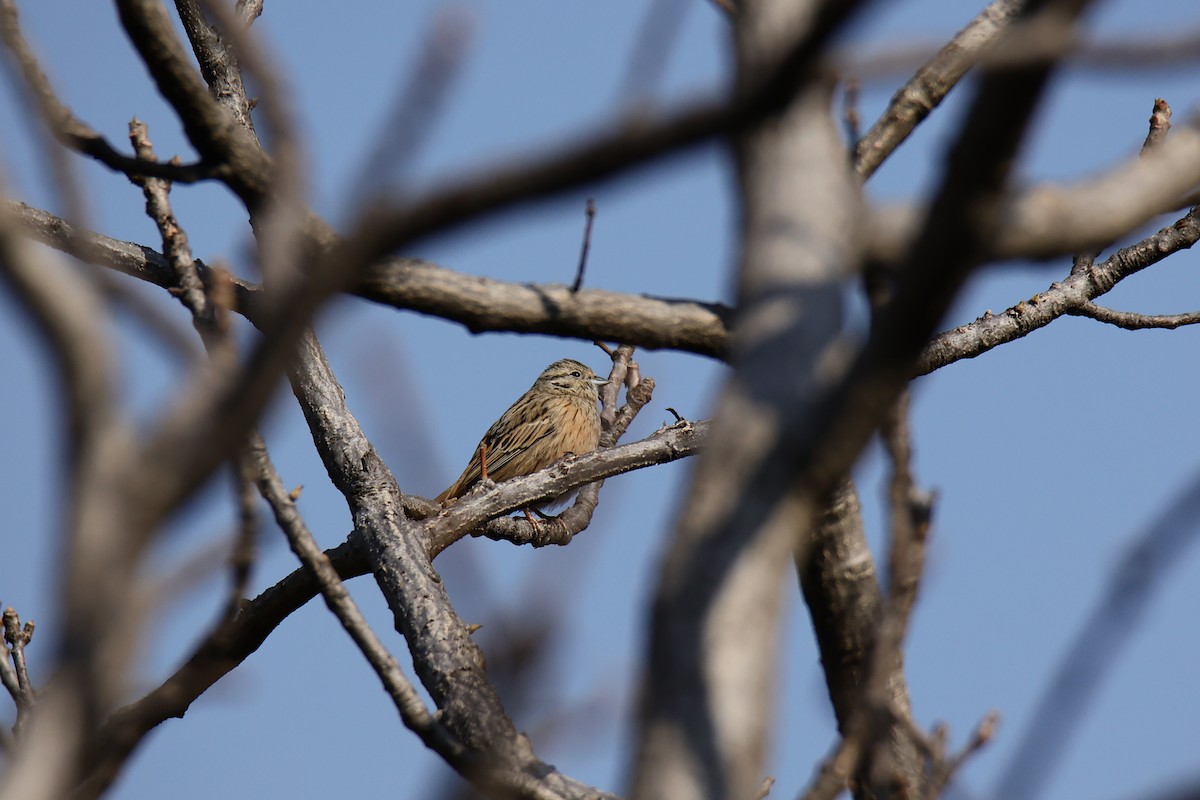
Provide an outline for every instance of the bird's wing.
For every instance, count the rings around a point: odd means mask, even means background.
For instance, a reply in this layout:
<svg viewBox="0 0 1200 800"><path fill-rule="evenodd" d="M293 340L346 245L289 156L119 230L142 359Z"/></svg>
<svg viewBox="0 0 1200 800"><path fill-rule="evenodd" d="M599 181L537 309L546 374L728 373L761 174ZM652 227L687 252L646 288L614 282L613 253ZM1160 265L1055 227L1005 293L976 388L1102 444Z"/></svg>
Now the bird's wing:
<svg viewBox="0 0 1200 800"><path fill-rule="evenodd" d="M554 435L556 431L556 424L543 413L536 417L512 424L500 425L505 421L503 417L485 436L483 441L487 446L487 463L489 478L499 482L534 470L538 465L531 465L522 456L543 440Z"/></svg>
<svg viewBox="0 0 1200 800"><path fill-rule="evenodd" d="M473 452L471 459L464 471L456 481L434 500L439 503L462 496L482 478L480 452L481 446L486 446L488 478L498 482L523 473L517 468L523 465L519 457L540 441L554 434L555 425L543 415L520 422L516 421L517 415L511 407L504 415L491 426Z"/></svg>

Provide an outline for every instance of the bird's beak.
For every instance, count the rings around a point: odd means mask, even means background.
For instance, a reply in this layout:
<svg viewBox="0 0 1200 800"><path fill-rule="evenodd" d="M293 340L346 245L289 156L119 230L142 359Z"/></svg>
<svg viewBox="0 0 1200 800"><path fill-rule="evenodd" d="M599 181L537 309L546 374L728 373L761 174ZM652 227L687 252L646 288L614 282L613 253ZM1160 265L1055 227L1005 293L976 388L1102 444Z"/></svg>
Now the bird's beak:
<svg viewBox="0 0 1200 800"><path fill-rule="evenodd" d="M610 382L607 379L593 378L588 381L598 387L606 385Z"/></svg>

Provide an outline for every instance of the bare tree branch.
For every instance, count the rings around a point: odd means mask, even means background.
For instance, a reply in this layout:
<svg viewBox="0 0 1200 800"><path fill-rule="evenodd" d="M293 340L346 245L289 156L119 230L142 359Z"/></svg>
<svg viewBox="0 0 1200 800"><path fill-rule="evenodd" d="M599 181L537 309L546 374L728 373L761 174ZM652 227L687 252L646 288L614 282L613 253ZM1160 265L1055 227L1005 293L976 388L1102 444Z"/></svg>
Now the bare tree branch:
<svg viewBox="0 0 1200 800"><path fill-rule="evenodd" d="M861 760L865 741L861 735L851 735L854 717L861 705L869 669L871 648L882 614L883 598L873 559L866 540L858 497L852 483L846 480L818 502L821 511L812 529L810 543L796 551L797 571L821 658L827 688L843 739L819 769L804 797L808 800L832 798L846 786ZM898 674L896 692L904 692L903 675Z"/></svg>
<svg viewBox="0 0 1200 800"><path fill-rule="evenodd" d="M1171 125L1172 110L1165 100L1158 98L1155 102L1149 122L1149 129L1141 149L1142 154L1159 145L1164 141ZM1093 266L1096 258L1112 242L1108 242L1103 245L1084 250L1075 254L1072 265L1071 274L1075 274L1085 271Z"/></svg>
<svg viewBox="0 0 1200 800"><path fill-rule="evenodd" d="M394 259L373 270L354 292L371 300L460 322L473 331L500 330L547 333L580 338L627 341L649 348L671 348L718 357L725 352L732 310L720 304L682 299L665 299L586 288L572 294L567 286L512 283L458 273L418 259ZM78 228L52 214L14 201L0 199L0 211L6 212L25 235L75 256L171 290L178 288L178 281L164 255L142 245L125 242ZM261 288L229 275L234 301L232 309L255 319L259 314ZM212 283L213 271L197 259L195 264L204 285Z"/></svg>
<svg viewBox="0 0 1200 800"><path fill-rule="evenodd" d="M1171 254L1190 248L1200 239L1200 206L1173 224L1136 244L1119 250L1101 264L1052 284L1050 288L998 314L987 313L976 321L943 333L934 338L916 364L917 374L926 374L963 358L972 358L1043 327L1059 317L1082 308L1084 304L1107 292L1121 280L1159 262Z"/></svg>
<svg viewBox="0 0 1200 800"><path fill-rule="evenodd" d="M483 277L469 276L423 261L408 258L388 260L372 268L353 292L374 301L458 322L473 332L503 330L568 336L586 340L602 339L628 342L647 349L676 349L719 358L727 357L732 310L723 304L686 299L662 298L585 288L573 293L567 285L510 283Z"/></svg>
<svg viewBox="0 0 1200 800"><path fill-rule="evenodd" d="M147 67L159 91L177 112L187 137L205 163L212 165L212 175L228 185L252 212L260 207L269 192L273 171L270 160L258 146L253 134L239 123L229 111L217 103L194 68L177 36L173 25L158 0L118 0L116 4L122 24Z"/></svg>
<svg viewBox="0 0 1200 800"><path fill-rule="evenodd" d="M1088 253L1176 207L1200 185L1200 124L1182 126L1160 145L1167 121L1157 109L1144 158L1086 182L1016 191L1009 173L1035 105L1056 65L1069 57L1084 0L996 0L912 79L850 160L829 115L828 43L863 3L826 0L718 2L737 28L740 64L735 88L726 96L658 114L635 114L559 149L445 182L420 195L354 199L366 208L340 237L305 206L298 134L276 62L248 29L263 8L259 0L175 0L200 71L158 0L117 0L122 24L201 158L198 164L158 163L144 129L134 129L134 158L118 153L60 102L18 29L14 0L0 0L0 36L56 140L124 172L143 186L163 252L100 236L73 212L60 217L0 199L0 270L50 346L65 392L71 456L64 544L64 624L54 650L54 675L32 715L18 713L19 745L0 791L4 798L97 797L109 788L146 735L238 665L295 609L320 593L371 664L406 724L476 789L496 797L609 798L541 761L502 705L500 692L432 561L465 533L534 546L565 545L590 524L604 477L694 454L706 446L666 555L653 609L632 790L638 798L762 797L771 789L763 768L788 555L797 560L842 738L808 793L829 798L848 785L857 796L933 796L990 736L995 721L985 719L960 753L948 755L944 730L927 735L913 722L903 670L903 638L921 576L929 508L911 475L904 388L914 375L980 353L1068 313L1132 328L1200 323L1200 312L1157 316L1110 310L1093 302L1121 279L1200 239L1199 207L1171 227L1097 265ZM682 421L631 445L614 444L653 390L624 345L616 351L601 450L471 495L448 509L403 493L354 418L310 326L314 314L338 291L457 322L472 330L537 332L682 350L728 361L734 368L713 423ZM587 290L574 286L514 284L464 275L394 253L432 235L623 172L720 137L733 139L743 204L737 310L700 301ZM243 478L252 470L303 566L252 601L241 601L249 570L236 553L232 596L183 667L142 700L111 713L124 693L142 617L140 562L173 513L213 471L239 455ZM29 238L167 288L184 300L212 352L136 431L119 418L95 289L43 266ZM253 428L285 371L331 480L350 506L355 528L340 547L321 554ZM859 186L972 67L983 73L931 206L862 211ZM250 212L265 284L236 280L194 258L166 196L168 180L222 179ZM1011 257L1049 258L1080 252L1073 275L1012 310L930 339L967 276L984 262ZM852 487L838 487L871 433L882 428L892 459L892 558L886 598L875 577ZM432 708L359 614L341 581L370 572L387 601ZM864 258L892 296L863 348L843 334L842 300ZM494 516L579 486L576 505L543 523ZM261 330L239 360L225 310L238 310ZM450 72L442 64L413 76L411 96L421 97ZM400 164L426 129L422 119L389 151ZM33 694L17 668L0 668L0 679L15 697ZM243 546L255 538L254 502L242 484ZM247 81L264 96L257 114L269 155L254 133ZM1181 541L1130 558L1164 563ZM45 135L57 171L70 156ZM1131 606L1141 609L1147 590L1134 585Z"/></svg>
<svg viewBox="0 0 1200 800"><path fill-rule="evenodd" d="M1115 73L1127 78L1133 71L1164 71L1174 67L1188 67L1200 59L1200 30L1192 29L1154 31L1150 36L1135 38L1131 35L1117 38L1078 40L1069 43L1065 51L1058 49L1064 63L1071 70L1092 73ZM914 72L944 49L938 42L906 43L865 52L862 47L836 54L832 60L840 73L854 76L864 83L875 83ZM994 51L978 60L977 65L996 65L1044 57L1046 53L1046 44L1030 44L1001 53Z"/></svg>
<svg viewBox="0 0 1200 800"><path fill-rule="evenodd" d="M265 443L257 435L249 446L250 457L257 472L256 478L260 491L271 507L278 525L284 532L293 551L313 576L327 605L353 640L376 673L404 722L424 743L460 769L464 768L464 748L429 712L415 689L404 675L395 659L370 627L349 594L328 557L320 549L284 486L266 451Z"/></svg>
<svg viewBox="0 0 1200 800"><path fill-rule="evenodd" d="M125 156L114 149L105 139L76 117L58 98L19 29L17 11L13 0L0 0L0 38L16 63L49 130L59 142L92 157L109 167L129 175L148 175L184 182L192 182L212 178L208 166L202 163L190 165L168 164Z"/></svg>
<svg viewBox="0 0 1200 800"><path fill-rule="evenodd" d="M855 145L855 167L864 180L868 179L882 163L940 103L949 92L999 38L1024 5L1024 0L993 0L982 12L957 34L896 93L884 114ZM870 72L863 66L845 66L843 71L858 78Z"/></svg>
<svg viewBox="0 0 1200 800"><path fill-rule="evenodd" d="M1178 127L1162 145L1098 177L1065 188L1045 187L1000 197L992 236L980 245L976 258L982 261L1021 258L1040 260L1055 258L1114 241L1152 220L1155 216L1180 208L1186 195L1200 182L1200 127L1194 122ZM883 262L894 262L898 254L905 252L922 217L914 207L883 209L874 213L870 223L872 230L871 257Z"/></svg>
<svg viewBox="0 0 1200 800"><path fill-rule="evenodd" d="M194 0L176 0L175 6L192 47L203 77L216 101L231 112L239 125L255 134L251 112L253 105L247 95L236 52L230 44L224 41L219 32L214 26L209 25L199 4ZM243 16L239 7L239 14L248 26L250 21Z"/></svg>
<svg viewBox="0 0 1200 800"><path fill-rule="evenodd" d="M152 729L169 718L182 718L195 699L257 650L270 634L284 619L318 594L319 590L315 577L304 566L244 605L238 616L205 636L184 663L161 685L141 699L116 711L101 728L96 738L99 744L86 769L87 779L75 792L78 798L98 797L117 777L120 769ZM359 546L362 538L352 535L349 540L326 554L342 579L365 574L369 568Z"/></svg>
<svg viewBox="0 0 1200 800"><path fill-rule="evenodd" d="M238 615L207 635L169 679L142 699L117 711L105 724L97 738L105 744L93 765L85 796L95 796L116 777L116 771L150 730L168 718L181 718L191 703L222 677L255 652L277 626L320 592L317 581L303 566L244 605ZM570 465L571 486L696 453L708 431L708 422L681 424L645 440L592 454ZM544 523L541 535L524 519L501 517L490 521L473 533L493 539L538 545L537 535L560 536L553 522ZM362 549L363 533L355 530L341 545L323 553L342 581L370 572ZM535 497L560 493L567 489L554 467L519 481L531 484L519 490L522 496ZM407 494L403 499L404 509L414 519L422 519L438 512L438 505ZM504 492L514 481L495 488L492 492ZM607 469L609 465L621 464L621 469ZM431 553L440 550L434 541ZM596 462L594 471L587 461Z"/></svg>
<svg viewBox="0 0 1200 800"><path fill-rule="evenodd" d="M683 608L707 608L718 594L722 567L713 566L722 556L727 566L733 542L767 535L781 502L802 528L812 517L812 503L851 467L865 442L903 386L915 360L970 270L979 264L1001 218L1004 187L1012 159L1052 69L1051 63L992 71L984 75L966 121L950 153L941 186L915 246L907 253L892 303L881 314L867 344L844 379L838 372L822 386L813 376L834 371L797 357L794 348L804 346L785 338L779 299L774 301L771 330L775 341L791 346L790 352L763 353L762 365L794 364L797 375L789 376L799 387L789 387L787 410L769 436L755 435L765 410L747 399L732 418L725 419L727 394L716 419L743 440L756 441L759 451L751 462L732 458L715 435L707 454L724 467L723 480L733 497L722 504L712 496L721 490L714 486L690 498L682 530L690 519L701 530L722 532L729 541L724 550L706 554L695 594L679 604ZM651 681L648 705L662 702L653 695L668 693L683 697L694 710L660 751L643 746L640 755L644 770L671 757L671 747L695 753L688 764L674 769L675 787L688 786L689 796L727 796L717 761L705 699L714 693L711 667L704 679L681 688ZM662 611L680 594L670 557L656 611L649 670L679 658L695 665L703 660L687 636L667 636L667 624L679 625ZM1083 3L1032 3L1036 19L1070 25ZM836 231L848 226L827 220L790 225L801 231ZM793 217L803 203L794 198L788 210L768 218L777 230L778 219ZM824 182L815 194L829 207L839 195ZM752 204L747 211L747 245L770 237L754 236ZM772 273L771 297L780 296L780 270ZM751 326L749 299L743 294L741 313ZM811 164L804 174L806 183L822 170ZM777 155L769 161L776 175L785 162ZM842 253L829 243L821 241L820 253ZM705 458L696 471L696 483L703 485ZM809 333L807 343L827 341L819 334ZM812 255L789 253L792 264ZM763 397L765 388L757 385L751 398ZM753 327L738 332L753 341ZM805 309L822 308L821 302L808 302ZM696 671L679 665L679 675ZM797 493L797 475L806 479ZM656 720L642 721L652 731ZM756 146L753 157L766 157ZM744 370L735 351L734 364ZM838 163L828 153L824 161ZM806 249L814 249L811 234Z"/></svg>
<svg viewBox="0 0 1200 800"><path fill-rule="evenodd" d="M808 415L795 428L786 430L773 447L777 459L791 452L802 472L812 470L818 488L845 473L911 373L923 350L965 279L984 259L1004 217L1004 187L1012 161L1034 109L1052 71L1051 63L984 73L963 127L949 152L944 175L921 232L898 272L894 300L882 311L868 341L843 382L823 399L820 412ZM786 490L786 476L762 470L741 502L739 511L767 504ZM1086 4L1083 0L1038 2L1029 12L1054 25L1070 25Z"/></svg>
<svg viewBox="0 0 1200 800"><path fill-rule="evenodd" d="M743 210L740 262L738 339L730 356L736 370L721 394L708 447L696 467L664 561L654 602L641 696L637 749L632 781L634 797L678 800L751 796L761 783L765 737L771 716L780 605L788 556L813 513L811 499L779 493L747 508L739 498L755 494L754 482L762 469L773 468L771 444L791 417L808 414L812 400L837 371L841 317L840 284L858 262L853 231L859 191L829 112L830 88L820 81L795 82L785 111L742 135L736 143ZM740 82L749 81L793 38L806 39L817 20L836 6L847 12L852 3L742 3L735 20ZM791 483L785 466L778 476Z"/></svg>
<svg viewBox="0 0 1200 800"><path fill-rule="evenodd" d="M485 675L483 656L454 609L441 580L432 567L422 526L405 515L398 486L346 407L344 394L333 375L315 338L304 338L298 359L290 374L294 393L308 421L318 450L335 485L347 500L371 570L395 618L396 627L409 644L417 674L439 709L439 720L467 749L468 768L463 776L482 787L512 788L519 775L528 783L527 794L571 798L606 796L565 776L537 760L527 739L520 737Z"/></svg>
<svg viewBox="0 0 1200 800"><path fill-rule="evenodd" d="M16 705L17 715L13 730L14 737L20 738L25 732L36 701L36 693L29 675L25 652L26 645L30 642L35 626L32 621L26 621L25 625L21 626L19 616L13 608L6 608L3 612L3 636L6 647L6 654L12 661L11 675L16 684L15 691L10 690Z"/></svg>
<svg viewBox="0 0 1200 800"><path fill-rule="evenodd" d="M21 750L7 777L4 795L24 798L59 797L71 783L85 741L84 732L95 726L119 692L128 653L122 646L130 626L125 616L108 619L103 627L88 617L98 599L126 586L122 541L104 525L116 511L108 491L106 467L133 452L129 432L118 421L114 398L113 371L103 310L90 284L66 268L48 269L27 241L16 232L5 214L0 214L0 276L7 282L49 346L63 395L67 453L64 513L64 564L59 576L63 618L55 637L55 691L42 702Z"/></svg>
<svg viewBox="0 0 1200 800"><path fill-rule="evenodd" d="M1169 315L1148 315L1111 309L1086 301L1068 314L1087 317L1128 330L1159 329L1173 329L1184 326L1200 323L1200 311Z"/></svg>

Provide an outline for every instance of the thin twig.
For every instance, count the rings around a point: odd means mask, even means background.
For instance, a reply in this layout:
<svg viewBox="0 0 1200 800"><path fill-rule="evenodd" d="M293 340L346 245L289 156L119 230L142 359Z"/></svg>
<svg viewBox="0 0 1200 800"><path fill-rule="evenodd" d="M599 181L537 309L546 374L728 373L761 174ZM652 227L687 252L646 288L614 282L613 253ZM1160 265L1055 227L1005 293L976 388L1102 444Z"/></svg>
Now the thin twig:
<svg viewBox="0 0 1200 800"><path fill-rule="evenodd" d="M860 706L852 723L847 726L848 735L862 739L856 747L862 760L853 770L876 791L894 784L899 774L907 777L911 789L923 791L924 771L911 747L896 748L897 740L928 749L925 736L912 721L907 692L897 693L893 678L903 662L903 642L923 574L932 500L928 494L918 491L912 469L912 449L908 418L909 393L906 388L900 394L884 419L881 434L891 467L888 489L891 540L887 588L879 623L872 643ZM895 736L897 724L908 734L902 738Z"/></svg>
<svg viewBox="0 0 1200 800"><path fill-rule="evenodd" d="M20 696L20 686L15 671L10 663L6 652L6 657L0 659L0 682L15 702L19 702Z"/></svg>
<svg viewBox="0 0 1200 800"><path fill-rule="evenodd" d="M146 213L157 226L161 238L164 255L175 274L178 288L178 297L193 316L195 324L200 327L210 315L207 299L191 250L186 233L174 215L169 200L170 182L159 178L134 176L130 179L142 188L146 203ZM138 157L145 160L155 160L155 153L145 124L135 117L129 124L130 140Z"/></svg>
<svg viewBox="0 0 1200 800"><path fill-rule="evenodd" d="M256 437L246 450L247 466L252 469L260 492L270 505L280 528L284 531L293 552L315 579L326 604L358 647L377 675L400 714L402 720L426 745L440 754L451 764L462 764L466 751L426 708L418 693L402 672L398 663L371 628L350 596L328 557L319 548L270 460L261 438Z"/></svg>
<svg viewBox="0 0 1200 800"><path fill-rule="evenodd" d="M861 136L861 118L859 106L860 84L856 77L851 76L844 79L843 86L842 104L843 110L842 117L852 156L856 149Z"/></svg>
<svg viewBox="0 0 1200 800"><path fill-rule="evenodd" d="M861 139L854 139L857 170L864 180L870 177L883 162L940 103L949 92L1003 34L1025 4L1025 0L994 0L966 26L912 77L894 96L887 110ZM858 67L848 70L858 77L866 73Z"/></svg>
<svg viewBox="0 0 1200 800"><path fill-rule="evenodd" d="M912 470L912 448L909 421L909 391L901 393L881 428L884 447L892 466L892 474L888 484L892 542L889 561L888 600L889 607L884 614L895 614L900 627L897 632L902 636L915 601L923 574L927 538L932 518L934 498L932 494L918 490Z"/></svg>
<svg viewBox="0 0 1200 800"><path fill-rule="evenodd" d="M252 575L256 559L261 526L258 510L258 492L256 488L256 465L253 460L254 454L249 448L240 448L235 458L232 469L238 514L237 532L228 556L228 566L231 577L228 598L223 616L224 621L233 619L241 607ZM254 434L255 445L261 443L261 438Z"/></svg>
<svg viewBox="0 0 1200 800"><path fill-rule="evenodd" d="M1140 156L1145 154L1162 143L1165 139L1170 128L1172 110L1165 100L1159 98L1154 101L1152 113L1149 119L1149 128L1140 151ZM1074 255L1071 270L1072 275L1083 273L1090 269L1094 264L1095 260L1107 245L1087 249Z"/></svg>
<svg viewBox="0 0 1200 800"><path fill-rule="evenodd" d="M17 710L17 715L13 730L15 737L20 738L26 729L37 698L29 675L25 652L25 648L31 640L35 626L32 621L27 621L22 627L18 614L12 607L4 609L2 616L4 640L7 644L8 654L11 659L18 690L14 698Z"/></svg>
<svg viewBox="0 0 1200 800"><path fill-rule="evenodd" d="M977 725L969 738L960 751L951 756L938 758L931 771L929 797L940 797L945 788L965 763L991 742L1000 721L1000 715L994 711L988 713Z"/></svg>
<svg viewBox="0 0 1200 800"><path fill-rule="evenodd" d="M587 199L585 211L585 224L580 255L575 278L571 288L572 294L578 293L582 286L590 247L591 236L596 210L592 197Z"/></svg>
<svg viewBox="0 0 1200 800"><path fill-rule="evenodd" d="M1141 150L1143 154L1160 145L1165 139L1170 129L1171 123L1172 110L1167 102L1161 98L1155 98L1152 113L1149 119L1149 129Z"/></svg>
<svg viewBox="0 0 1200 800"><path fill-rule="evenodd" d="M1162 329L1172 329L1200 323L1200 311L1168 315L1149 315L1132 312L1115 310L1087 301L1067 313L1072 315L1086 317L1127 330Z"/></svg>

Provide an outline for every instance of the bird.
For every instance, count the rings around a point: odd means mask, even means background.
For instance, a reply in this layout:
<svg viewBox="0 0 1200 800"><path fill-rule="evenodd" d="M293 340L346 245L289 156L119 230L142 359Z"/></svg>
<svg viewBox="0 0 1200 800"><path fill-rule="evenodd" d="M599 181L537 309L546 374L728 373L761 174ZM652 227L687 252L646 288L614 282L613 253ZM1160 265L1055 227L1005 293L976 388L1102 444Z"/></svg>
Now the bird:
<svg viewBox="0 0 1200 800"><path fill-rule="evenodd" d="M458 479L434 499L440 504L462 497L483 478L498 482L534 473L552 464L568 453L581 455L595 450L599 441L601 423L598 409L599 387L608 384L583 363L572 359L561 359L549 365L526 392L489 427L477 446L468 464Z"/></svg>

